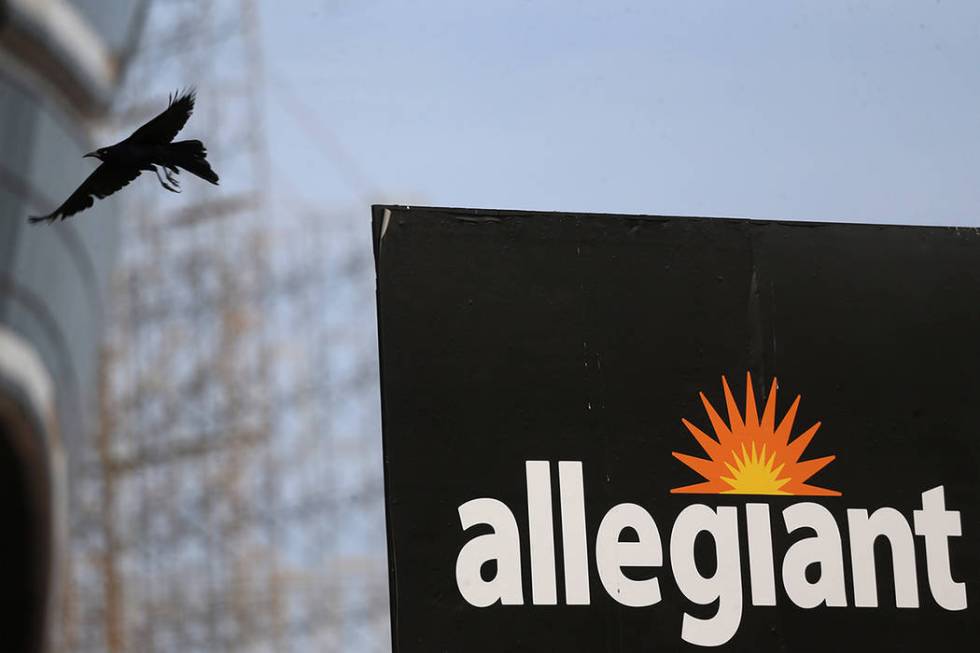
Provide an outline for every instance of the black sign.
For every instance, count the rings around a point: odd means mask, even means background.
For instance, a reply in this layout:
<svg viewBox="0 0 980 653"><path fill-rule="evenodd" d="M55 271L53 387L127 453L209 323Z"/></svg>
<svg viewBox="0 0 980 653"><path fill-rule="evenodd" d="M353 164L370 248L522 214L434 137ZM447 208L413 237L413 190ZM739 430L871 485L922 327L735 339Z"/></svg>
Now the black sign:
<svg viewBox="0 0 980 653"><path fill-rule="evenodd" d="M387 207L374 208L393 644L396 653L535 651L681 651L717 647L740 651L871 651L974 650L980 627L980 234L960 229Z"/></svg>

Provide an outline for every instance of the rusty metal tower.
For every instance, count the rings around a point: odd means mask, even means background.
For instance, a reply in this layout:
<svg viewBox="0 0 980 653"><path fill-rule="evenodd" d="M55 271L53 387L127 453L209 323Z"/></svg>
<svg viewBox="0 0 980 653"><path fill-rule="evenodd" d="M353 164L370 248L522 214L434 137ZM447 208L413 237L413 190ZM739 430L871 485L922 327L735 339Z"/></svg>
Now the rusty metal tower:
<svg viewBox="0 0 980 653"><path fill-rule="evenodd" d="M180 197L161 192L153 180L143 180L129 196L103 360L100 425L85 456L74 465L67 584L62 597L61 649L69 651L378 651L387 649L387 608L373 339L364 339L363 324L373 318L373 281L367 237L351 233L353 212L304 204L272 205L267 190L275 180L265 140L263 55L257 6L250 0L178 1L152 4L141 50L129 75L119 112L118 130L125 133L160 109L171 90L191 79L199 89L198 107L184 133L202 136L222 183L218 189L186 179Z"/></svg>

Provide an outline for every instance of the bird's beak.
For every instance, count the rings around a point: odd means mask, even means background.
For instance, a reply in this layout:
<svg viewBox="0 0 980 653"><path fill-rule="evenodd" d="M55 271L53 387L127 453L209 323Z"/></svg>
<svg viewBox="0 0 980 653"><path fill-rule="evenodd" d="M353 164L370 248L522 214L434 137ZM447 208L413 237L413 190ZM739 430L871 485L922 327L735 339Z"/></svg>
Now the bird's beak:
<svg viewBox="0 0 980 653"><path fill-rule="evenodd" d="M83 156L83 158L87 158L89 157L98 159L99 157L96 151L91 152L87 153Z"/></svg>

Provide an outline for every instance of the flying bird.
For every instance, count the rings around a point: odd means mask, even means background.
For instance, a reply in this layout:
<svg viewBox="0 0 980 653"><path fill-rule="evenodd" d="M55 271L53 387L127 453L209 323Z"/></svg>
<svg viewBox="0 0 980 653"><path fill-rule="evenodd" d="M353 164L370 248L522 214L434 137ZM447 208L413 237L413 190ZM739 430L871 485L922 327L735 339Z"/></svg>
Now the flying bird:
<svg viewBox="0 0 980 653"><path fill-rule="evenodd" d="M162 187L172 192L181 192L177 176L181 168L217 186L219 178L206 159L206 148L200 140L172 141L183 127L193 111L196 92L192 89L171 95L168 107L125 139L111 146L100 148L83 156L99 159L101 163L61 206L48 215L30 217L29 222L34 223L62 220L92 206L95 198L105 198L127 185L143 172L154 172ZM162 167L164 178L159 174Z"/></svg>

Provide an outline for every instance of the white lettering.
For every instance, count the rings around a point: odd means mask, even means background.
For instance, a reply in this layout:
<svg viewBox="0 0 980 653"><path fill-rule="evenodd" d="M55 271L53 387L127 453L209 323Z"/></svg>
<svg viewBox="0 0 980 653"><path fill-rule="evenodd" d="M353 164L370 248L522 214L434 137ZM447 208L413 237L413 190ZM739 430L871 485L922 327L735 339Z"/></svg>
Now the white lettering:
<svg viewBox="0 0 980 653"><path fill-rule="evenodd" d="M550 465L548 461L526 461L526 468L528 520L529 524L531 579L533 603L537 605L557 605L554 539Z"/></svg>
<svg viewBox="0 0 980 653"><path fill-rule="evenodd" d="M895 509L885 507L877 510L869 517L867 509L848 509L848 515L855 607L878 607L874 545L877 538L883 535L890 543L896 594L896 606L902 608L918 608L918 596L914 541L907 519Z"/></svg>
<svg viewBox="0 0 980 653"><path fill-rule="evenodd" d="M756 606L776 606L776 598L772 539L769 508L767 504L748 503L746 507L746 511L748 538L748 552L751 587L752 604Z"/></svg>
<svg viewBox="0 0 980 653"><path fill-rule="evenodd" d="M459 507L460 522L464 531L479 523L493 527L494 533L477 536L465 544L459 553L456 564L457 585L464 599L475 607L487 607L499 601L504 605L521 605L523 601L519 532L515 518L506 505L496 499L482 498L469 501ZM488 561L496 561L496 573L492 580L484 581L481 574L481 566Z"/></svg>
<svg viewBox="0 0 980 653"><path fill-rule="evenodd" d="M622 567L652 567L662 565L662 548L660 536L655 522L648 512L636 504L619 504L609 511L600 524L596 542L596 563L601 581L610 596L622 604L632 607L645 607L658 603L661 597L658 579L632 580L622 572ZM638 536L638 542L620 541L621 532L627 528L632 528Z"/></svg>
<svg viewBox="0 0 980 653"><path fill-rule="evenodd" d="M559 475L566 602L570 605L588 605L590 601L590 590L584 496L582 462L561 461L559 465Z"/></svg>
<svg viewBox="0 0 980 653"><path fill-rule="evenodd" d="M735 507L719 507L716 511L704 505L697 504L686 507L678 516L673 527L670 544L671 565L678 587L689 600L704 606L719 600L717 613L709 619L700 619L684 613L680 638L689 643L702 646L719 646L729 641L740 625L742 610L742 591L738 534L737 512ZM698 569L694 557L694 546L697 536L703 532L710 534L715 544L717 567L713 577L703 577Z"/></svg>
<svg viewBox="0 0 980 653"><path fill-rule="evenodd" d="M821 505L809 502L790 505L782 513L788 534L800 528L812 528L817 535L796 541L787 551L783 560L782 574L784 587L791 600L798 606L804 608L813 608L823 603L830 607L846 606L845 582L842 555L842 543L838 527L831 513ZM812 584L806 577L806 568L814 563L820 566L820 577Z"/></svg>
<svg viewBox="0 0 980 653"><path fill-rule="evenodd" d="M964 610L967 606L966 584L952 580L950 565L948 537L961 535L960 511L945 511L944 486L939 486L921 494L922 500L922 510L913 511L914 524L916 534L925 537L928 580L932 596L940 606L951 611Z"/></svg>

